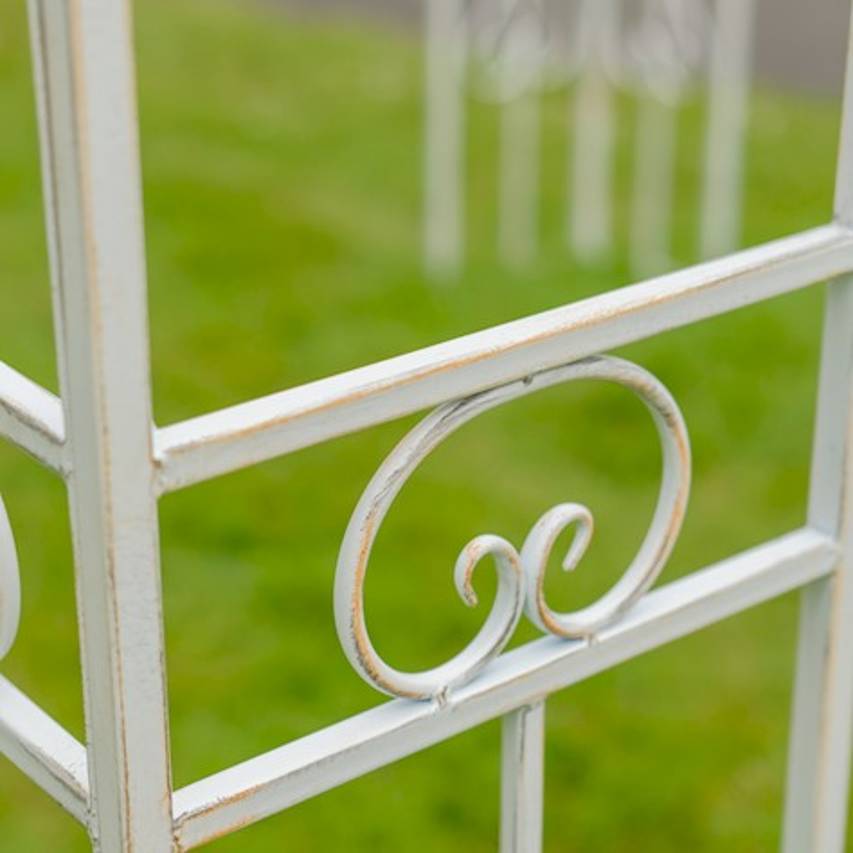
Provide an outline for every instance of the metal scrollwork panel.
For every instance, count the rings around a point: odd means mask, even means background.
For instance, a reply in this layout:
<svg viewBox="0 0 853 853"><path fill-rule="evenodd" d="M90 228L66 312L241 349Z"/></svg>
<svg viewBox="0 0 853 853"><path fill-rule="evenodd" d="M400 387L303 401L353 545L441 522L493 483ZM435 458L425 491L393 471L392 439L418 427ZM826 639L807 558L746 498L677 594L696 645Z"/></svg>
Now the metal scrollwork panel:
<svg viewBox="0 0 853 853"><path fill-rule="evenodd" d="M542 630L566 638L590 638L620 617L645 593L659 575L673 547L683 521L690 488L690 448L685 422L672 396L654 376L637 365L615 357L597 356L551 369L439 407L416 426L389 455L369 483L357 505L345 533L338 560L334 599L336 626L344 652L357 672L370 684L391 695L419 699L444 698L451 689L467 682L503 650L513 633L523 611ZM555 613L546 603L543 590L545 571L552 548L562 532L574 526L574 536L562 565L567 571L576 568L592 537L593 519L589 509L578 503L563 503L546 512L531 530L520 551L505 539L494 535L478 535L465 546L457 559L454 576L457 589L464 602L472 607L478 602L471 583L474 569L486 556L493 558L498 576L498 588L490 614L477 635L459 654L440 666L421 672L402 672L388 665L374 649L367 629L364 608L364 584L371 550L384 517L405 482L427 455L455 430L485 411L547 387L581 379L613 382L631 390L645 403L657 427L663 458L662 484L652 522L636 556L618 582L592 605L572 613Z"/></svg>
<svg viewBox="0 0 853 853"><path fill-rule="evenodd" d="M18 560L13 535L5 506L0 498L0 659L2 659L10 649L16 636L20 617L20 603L21 599Z"/></svg>

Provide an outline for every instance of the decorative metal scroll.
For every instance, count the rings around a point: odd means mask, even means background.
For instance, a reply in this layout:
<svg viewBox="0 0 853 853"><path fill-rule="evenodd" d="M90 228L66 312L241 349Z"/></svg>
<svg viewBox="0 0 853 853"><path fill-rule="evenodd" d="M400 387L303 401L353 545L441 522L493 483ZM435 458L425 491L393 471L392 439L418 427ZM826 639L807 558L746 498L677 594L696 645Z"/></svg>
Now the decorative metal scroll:
<svg viewBox="0 0 853 853"><path fill-rule="evenodd" d="M344 652L357 672L369 683L388 694L417 699L444 698L450 690L469 681L505 648L523 612L542 630L564 638L589 639L621 617L654 583L670 554L682 524L690 488L690 451L687 430L678 406L666 388L651 374L635 364L615 357L599 356L564 365L443 405L426 417L401 441L376 472L357 505L345 533L338 560L334 596L336 626ZM593 516L581 503L563 503L546 512L534 526L519 551L503 537L488 534L475 537L463 549L455 563L454 582L463 601L471 607L478 603L471 581L475 568L487 555L493 557L498 577L497 592L490 614L474 639L454 658L430 670L404 673L388 665L374 648L367 630L364 605L364 584L372 547L385 515L406 481L428 454L457 429L485 411L547 387L582 379L609 381L630 389L645 403L657 427L663 458L662 484L652 522L638 552L619 581L596 602L574 613L557 613L548 606L542 589L549 556L560 534L573 526L576 530L562 566L567 571L576 568L592 537Z"/></svg>
<svg viewBox="0 0 853 853"><path fill-rule="evenodd" d="M13 535L4 504L0 498L0 659L2 659L10 649L16 636L20 617L20 581L17 555Z"/></svg>

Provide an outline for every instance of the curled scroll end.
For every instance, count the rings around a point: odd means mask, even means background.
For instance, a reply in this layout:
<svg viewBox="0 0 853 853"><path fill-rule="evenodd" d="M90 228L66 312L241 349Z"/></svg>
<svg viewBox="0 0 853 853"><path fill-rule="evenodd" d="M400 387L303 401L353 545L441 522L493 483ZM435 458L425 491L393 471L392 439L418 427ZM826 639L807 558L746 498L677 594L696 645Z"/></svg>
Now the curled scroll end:
<svg viewBox="0 0 853 853"><path fill-rule="evenodd" d="M0 659L2 659L11 648L17 633L20 617L20 604L21 600L19 567L13 535L5 506L0 497Z"/></svg>
<svg viewBox="0 0 853 853"><path fill-rule="evenodd" d="M525 570L527 589L525 609L529 618L542 630L556 633L554 616L544 599L544 581L550 556L558 538L568 528L574 526L575 532L562 564L563 571L573 571L579 564L590 543L594 528L594 521L591 511L580 503L564 503L552 508L543 515L528 534L521 551L521 560Z"/></svg>
<svg viewBox="0 0 853 853"><path fill-rule="evenodd" d="M492 555L495 559L500 580L521 584L523 574L519 555L514 546L502 537L490 534L483 534L472 539L461 551L454 567L454 582L460 597L469 607L475 607L479 601L472 582L475 569L485 556Z"/></svg>

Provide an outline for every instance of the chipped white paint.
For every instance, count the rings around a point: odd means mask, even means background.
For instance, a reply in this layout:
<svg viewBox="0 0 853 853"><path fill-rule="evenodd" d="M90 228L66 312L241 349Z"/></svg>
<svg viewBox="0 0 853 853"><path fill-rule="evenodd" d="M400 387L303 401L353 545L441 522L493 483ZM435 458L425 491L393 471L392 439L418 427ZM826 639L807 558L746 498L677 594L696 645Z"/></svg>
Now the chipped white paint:
<svg viewBox="0 0 853 853"><path fill-rule="evenodd" d="M810 851L834 853L845 849L851 745L851 717L853 713L853 277L846 275L829 284L826 300L821 369L808 509L808 524L832 537L842 548L833 576L804 588L802 596L796 679L793 706L783 842L784 853ZM851 27L835 201L836 219L849 224L853 210L853 31Z"/></svg>
<svg viewBox="0 0 853 853"><path fill-rule="evenodd" d="M89 791L86 748L6 679L0 676L0 751L81 823L88 823Z"/></svg>
<svg viewBox="0 0 853 853"><path fill-rule="evenodd" d="M305 447L511 381L539 371L709 318L842 274L853 267L853 231L833 223L719 259L423 349L155 430L155 453L159 470L159 489L168 492Z"/></svg>
<svg viewBox="0 0 853 853"><path fill-rule="evenodd" d="M649 373L620 358L594 357L536 374L441 407L416 426L384 461L365 490L353 514L344 537L337 566L334 601L337 631L345 653L359 675L382 691L399 696L446 701L449 691L468 682L507 645L523 608L539 629L568 638L591 638L621 616L648 589L660 573L674 545L684 516L690 486L690 453L686 427L678 407L666 389ZM600 600L573 614L556 614L544 600L544 577L550 554L561 532L576 525L577 529L562 567L574 570L585 551L592 534L592 515L579 504L561 504L547 511L535 525L519 551L504 538L489 534L475 537L462 550L456 562L454 577L459 596L471 607L478 602L471 583L474 569L485 557L493 557L498 573L498 590L491 612L479 633L459 655L426 673L403 673L388 665L374 648L367 631L364 604L364 588L371 551L384 517L411 474L440 443L476 416L512 400L558 384L587 379L612 382L632 390L646 404L658 428L663 458L662 484L658 504L646 538L622 578Z"/></svg>
<svg viewBox="0 0 853 853"><path fill-rule="evenodd" d="M70 465L67 480L73 538L84 681L90 810L89 830L95 847L105 851L170 850L172 843L171 795L159 563L158 524L153 474L146 285L130 0L76 0L66 3L29 0L32 30L59 373Z"/></svg>
<svg viewBox="0 0 853 853"><path fill-rule="evenodd" d="M546 637L501 655L474 680L450 694L445 704L396 699L201 780L175 792L174 807L178 839L183 847L196 847L235 827L254 822L485 722L494 719L632 658L831 573L839 551L831 538L803 528L649 592L623 619L601 632L595 643Z"/></svg>
<svg viewBox="0 0 853 853"><path fill-rule="evenodd" d="M119 853L171 853L203 844L489 720L503 716L501 845L503 853L537 853L541 846L545 696L789 590L804 588L785 826L785 853L840 853L844 848L853 689L853 612L850 437L853 388L853 82L848 85L834 221L820 228L475 334L160 429L151 419L141 207L130 15L124 0L29 0L62 400L0 362L0 434L66 479L71 504L83 662L87 744L81 744L4 678L0 677L0 751L89 829L94 849ZM344 536L336 585L336 623L347 654L367 681L400 697L171 793L156 496L432 406L441 407L404 439L370 484ZM573 614L553 614L542 597L542 568L559 532L574 525L567 566L576 565L591 534L591 514L580 504L561 504L545 514L520 549L495 535L474 538L457 563L456 586L470 603L472 568L486 554L496 558L501 578L497 597L478 637L453 660L427 673L400 673L387 665L370 645L363 616L362 588L370 547L383 514L412 469L445 435L481 411L550 384L583 377L616 381L640 394L658 425L665 460L658 509L639 553L621 580L590 609ZM830 279L808 526L649 592L678 534L689 488L689 449L683 420L666 388L639 367L597 353ZM20 610L20 578L11 527L0 504L0 659L14 641ZM523 611L549 635L502 654ZM452 21L457 0L445 0L443 27ZM455 250L447 235L436 240L451 261ZM452 124L457 106L441 106Z"/></svg>

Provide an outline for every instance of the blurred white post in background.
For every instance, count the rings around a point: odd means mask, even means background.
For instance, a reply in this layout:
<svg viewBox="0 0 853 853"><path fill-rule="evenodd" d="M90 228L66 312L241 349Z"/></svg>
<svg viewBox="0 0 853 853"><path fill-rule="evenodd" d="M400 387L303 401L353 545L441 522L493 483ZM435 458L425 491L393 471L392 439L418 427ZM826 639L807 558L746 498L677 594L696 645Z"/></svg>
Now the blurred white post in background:
<svg viewBox="0 0 853 853"><path fill-rule="evenodd" d="M543 52L543 24L540 0L495 0L495 5L502 17L497 70L501 108L498 217L498 245L501 258L510 267L519 268L531 263L535 258L539 242L540 117L539 108Z"/></svg>
<svg viewBox="0 0 853 853"><path fill-rule="evenodd" d="M744 160L754 39L753 35L756 10L756 0L716 0L715 26L710 59L708 120L705 149L704 181L701 204L700 251L702 258L716 257L734 250L739 246L741 232Z"/></svg>
<svg viewBox="0 0 853 853"><path fill-rule="evenodd" d="M571 111L570 160L568 198L568 242L575 255L583 260L596 260L613 248L613 165L615 122L612 87L608 77L608 58L618 30L619 12L618 0L581 0L577 21L579 48L584 58Z"/></svg>
<svg viewBox="0 0 853 853"><path fill-rule="evenodd" d="M642 277L657 274L673 266L671 252L675 177L677 169L677 137L678 115L690 86L695 82L706 54L713 29L710 13L703 0L645 0L640 9L640 19L633 38L629 40L627 61L634 71L626 75L630 85L636 78L639 94L633 189L629 235L631 265L635 273Z"/></svg>
<svg viewBox="0 0 853 853"><path fill-rule="evenodd" d="M464 255L465 205L464 181L465 141L465 93L466 32L463 0L429 0L425 3L426 19L426 63L425 73L424 248L427 270L433 277L446 279L458 273Z"/></svg>
<svg viewBox="0 0 853 853"><path fill-rule="evenodd" d="M629 256L634 272L643 278L671 268L680 109L689 93L698 94L708 72L708 115L703 153L699 243L703 256L724 254L738 247L741 222L744 144L756 0L606 0L564 0L565 6L549 6L546 0L426 0L425 256L428 273L441 279L458 274L465 252L465 115L468 92L498 107L497 252L504 264L519 270L534 261L540 243L541 161L541 96L546 85L577 83L569 94L566 239L573 255L583 262L597 262L611 254L616 246L614 221L617 91L637 97L637 118L628 230Z"/></svg>
<svg viewBox="0 0 853 853"><path fill-rule="evenodd" d="M633 272L640 277L653 275L669 268L672 264L671 253L672 216L676 150L677 113L673 106L649 92L640 97L638 104L633 185L631 201L631 219L629 233L629 252Z"/></svg>

